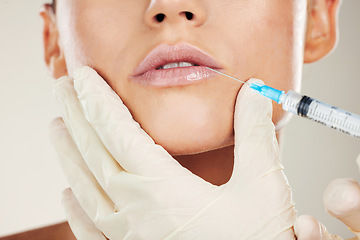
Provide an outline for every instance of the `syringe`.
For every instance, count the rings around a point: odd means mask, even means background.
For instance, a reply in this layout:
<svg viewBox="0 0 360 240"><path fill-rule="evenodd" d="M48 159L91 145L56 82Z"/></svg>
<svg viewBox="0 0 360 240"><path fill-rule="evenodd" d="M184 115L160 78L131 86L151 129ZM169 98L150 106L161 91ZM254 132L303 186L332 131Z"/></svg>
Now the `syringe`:
<svg viewBox="0 0 360 240"><path fill-rule="evenodd" d="M268 98L273 100L279 104L281 104L284 110L292 113L312 120L316 122L324 124L324 125L348 134L352 136L360 138L360 116L340 109L338 108L298 93L294 91L290 90L286 93L283 91L275 89L266 85L245 82L223 73L213 69L209 68L208 69L220 74L249 85L251 89Z"/></svg>

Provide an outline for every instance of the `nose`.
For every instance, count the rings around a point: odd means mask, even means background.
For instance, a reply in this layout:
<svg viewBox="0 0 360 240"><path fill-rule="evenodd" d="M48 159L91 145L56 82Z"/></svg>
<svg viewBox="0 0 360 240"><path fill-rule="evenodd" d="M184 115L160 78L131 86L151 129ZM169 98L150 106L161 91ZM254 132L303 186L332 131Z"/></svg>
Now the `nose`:
<svg viewBox="0 0 360 240"><path fill-rule="evenodd" d="M205 4L198 0L152 0L150 3L145 15L145 21L147 25L153 28L159 27L165 24L172 24L185 23L193 26L198 27L202 25L206 22L207 16Z"/></svg>

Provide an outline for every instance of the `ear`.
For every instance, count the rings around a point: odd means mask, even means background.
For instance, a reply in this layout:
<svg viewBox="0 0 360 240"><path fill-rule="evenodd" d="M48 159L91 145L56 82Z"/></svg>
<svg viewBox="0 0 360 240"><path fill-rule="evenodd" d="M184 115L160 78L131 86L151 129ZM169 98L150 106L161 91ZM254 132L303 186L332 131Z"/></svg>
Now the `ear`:
<svg viewBox="0 0 360 240"><path fill-rule="evenodd" d="M305 42L304 63L311 63L316 61L324 57L334 49L337 42L338 34L337 23L338 25L338 12L340 5L341 0L313 0L309 1L308 20L306 37Z"/></svg>
<svg viewBox="0 0 360 240"><path fill-rule="evenodd" d="M44 56L45 62L51 75L55 78L58 78L62 76L67 75L67 70L66 63L63 51L59 43L59 34L56 22L56 18L54 10L50 4L45 4L40 11L40 14L44 21L43 32Z"/></svg>

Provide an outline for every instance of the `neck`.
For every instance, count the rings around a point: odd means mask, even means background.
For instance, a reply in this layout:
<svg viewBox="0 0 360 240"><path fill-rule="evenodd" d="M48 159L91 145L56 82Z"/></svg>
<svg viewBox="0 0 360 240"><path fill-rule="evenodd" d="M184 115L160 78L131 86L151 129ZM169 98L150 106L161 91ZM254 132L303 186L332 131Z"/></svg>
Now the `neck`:
<svg viewBox="0 0 360 240"><path fill-rule="evenodd" d="M227 182L230 178L232 174L233 167L234 161L234 146L227 147L202 153L191 155L176 156L174 157L181 165L189 170L196 175L213 184L219 186Z"/></svg>
<svg viewBox="0 0 360 240"><path fill-rule="evenodd" d="M232 174L234 162L234 146L227 147L202 153L192 155L174 156L174 157L181 165L189 170L196 175L213 184L219 186L226 183L230 180ZM281 135L278 131L276 135L279 142Z"/></svg>

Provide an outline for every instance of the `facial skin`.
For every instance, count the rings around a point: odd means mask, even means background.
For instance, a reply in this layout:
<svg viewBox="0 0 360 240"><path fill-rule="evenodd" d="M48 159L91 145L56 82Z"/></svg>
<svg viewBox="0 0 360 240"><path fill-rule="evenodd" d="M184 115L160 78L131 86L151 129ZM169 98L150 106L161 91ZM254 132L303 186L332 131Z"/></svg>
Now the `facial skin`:
<svg viewBox="0 0 360 240"><path fill-rule="evenodd" d="M46 5L42 13L45 22L44 31L45 59L53 76L71 75L75 68L82 65L92 66L102 76L121 98L132 114L134 118L152 138L185 165L195 159L210 159L214 156L223 156L218 165L232 167L233 125L233 116L236 97L242 84L218 75L210 79L186 86L161 88L141 85L130 80L131 75L148 53L160 44L174 45L188 43L208 53L221 64L223 72L244 80L254 77L263 80L267 85L286 91L290 89L299 90L301 77L302 63L316 61L331 51L336 41L336 18L339 0L315 0L308 5L305 0L229 0L223 1L205 0L58 0L55 15L50 7ZM286 116L279 105L274 104L273 121L280 130L286 121ZM165 14L165 19L159 23L154 17L160 13ZM189 20L182 13L185 11L193 13L193 19Z"/></svg>

